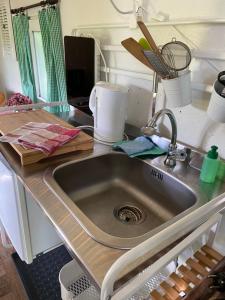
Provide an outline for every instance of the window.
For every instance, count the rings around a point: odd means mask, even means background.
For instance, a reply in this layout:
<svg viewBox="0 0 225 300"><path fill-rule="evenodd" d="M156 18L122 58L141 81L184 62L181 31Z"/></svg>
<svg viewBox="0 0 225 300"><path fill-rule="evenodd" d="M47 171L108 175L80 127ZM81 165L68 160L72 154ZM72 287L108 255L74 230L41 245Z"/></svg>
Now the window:
<svg viewBox="0 0 225 300"><path fill-rule="evenodd" d="M35 80L37 93L37 97L42 100L48 99L47 98L47 79L45 63L43 45L40 31L33 31L33 43L34 49L33 58L33 62L35 74Z"/></svg>
<svg viewBox="0 0 225 300"><path fill-rule="evenodd" d="M47 100L47 77L45 63L43 46L39 22L38 23L38 18L32 16L29 22L30 33L31 49L32 55L33 65L35 80L36 92L38 100L45 101Z"/></svg>

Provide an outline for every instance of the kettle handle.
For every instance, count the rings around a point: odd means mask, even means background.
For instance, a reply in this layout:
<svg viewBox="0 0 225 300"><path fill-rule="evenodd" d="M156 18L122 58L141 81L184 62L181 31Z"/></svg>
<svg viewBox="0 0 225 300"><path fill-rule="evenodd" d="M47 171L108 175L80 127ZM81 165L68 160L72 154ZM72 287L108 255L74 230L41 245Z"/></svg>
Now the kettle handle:
<svg viewBox="0 0 225 300"><path fill-rule="evenodd" d="M218 80L221 84L225 86L225 76L223 80L221 77L223 77L225 75L225 71L223 71L219 73L218 76Z"/></svg>
<svg viewBox="0 0 225 300"><path fill-rule="evenodd" d="M89 99L89 107L93 114L95 114L96 102L96 87L94 86L91 92Z"/></svg>

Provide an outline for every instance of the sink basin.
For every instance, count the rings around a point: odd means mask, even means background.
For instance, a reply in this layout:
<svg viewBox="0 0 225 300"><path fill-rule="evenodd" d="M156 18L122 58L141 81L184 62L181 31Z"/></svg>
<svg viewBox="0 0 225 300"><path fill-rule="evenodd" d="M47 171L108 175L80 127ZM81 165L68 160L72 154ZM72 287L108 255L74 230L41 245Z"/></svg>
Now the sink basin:
<svg viewBox="0 0 225 300"><path fill-rule="evenodd" d="M133 247L166 226L168 222L194 205L197 199L195 193L187 186L169 174L154 167L146 161L135 158L130 158L124 154L116 152L110 153L64 164L52 170L48 170L45 176L45 181L52 190L67 207L89 235L99 242L112 247L126 249Z"/></svg>

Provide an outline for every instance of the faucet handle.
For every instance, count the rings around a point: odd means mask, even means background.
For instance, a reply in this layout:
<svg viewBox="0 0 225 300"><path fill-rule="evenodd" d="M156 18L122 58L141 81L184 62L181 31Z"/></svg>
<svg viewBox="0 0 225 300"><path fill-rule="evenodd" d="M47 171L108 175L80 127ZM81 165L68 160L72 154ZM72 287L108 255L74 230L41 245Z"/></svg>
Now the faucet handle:
<svg viewBox="0 0 225 300"><path fill-rule="evenodd" d="M185 161L188 155L188 154L185 149L174 149L170 150L169 148L168 156L172 159L176 160L177 161Z"/></svg>
<svg viewBox="0 0 225 300"><path fill-rule="evenodd" d="M176 165L176 161L185 161L187 156L187 151L186 153L185 149L177 149L177 146L173 144L170 144L168 151L167 156L164 162L165 165L169 167L174 167Z"/></svg>
<svg viewBox="0 0 225 300"><path fill-rule="evenodd" d="M185 161L189 164L192 158L192 149L187 147L184 148L185 152L186 150L187 157L186 155L186 160Z"/></svg>

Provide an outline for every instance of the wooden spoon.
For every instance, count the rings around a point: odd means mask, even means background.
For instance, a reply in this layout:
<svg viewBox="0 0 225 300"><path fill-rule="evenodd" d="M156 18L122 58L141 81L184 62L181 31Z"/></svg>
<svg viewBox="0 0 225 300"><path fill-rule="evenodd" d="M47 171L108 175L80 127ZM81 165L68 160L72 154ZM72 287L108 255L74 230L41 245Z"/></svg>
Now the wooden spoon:
<svg viewBox="0 0 225 300"><path fill-rule="evenodd" d="M162 57L160 52L155 42L146 26L142 21L138 21L137 23L139 27L149 44L154 52L161 57Z"/></svg>
<svg viewBox="0 0 225 300"><path fill-rule="evenodd" d="M130 53L137 59L149 68L154 71L155 71L151 64L149 62L147 58L144 54L143 49L139 43L132 38L128 38L128 39L122 41L121 43L126 50Z"/></svg>
<svg viewBox="0 0 225 300"><path fill-rule="evenodd" d="M164 70L152 65L149 60L145 55L142 47L137 41L132 38L128 38L128 39L122 41L121 43L128 52L130 53L137 59L149 68L158 74L163 78L164 78L169 74L165 74L165 70ZM156 53L155 55L157 56Z"/></svg>
<svg viewBox="0 0 225 300"><path fill-rule="evenodd" d="M164 75L162 72L161 74L165 77L175 76L173 75L175 74L170 75L169 69L168 67L165 63L163 57L149 31L144 23L145 22L139 21L137 23L140 29L145 37L151 48L154 53L152 53L152 57L153 55L155 59L154 60L158 67L157 69L157 73L160 74L159 71L159 68L165 69L164 70ZM152 65L154 69L155 67L155 65L154 64L150 62ZM155 53L155 57L154 55ZM167 76L166 74L167 72ZM153 57L152 58L153 60Z"/></svg>

